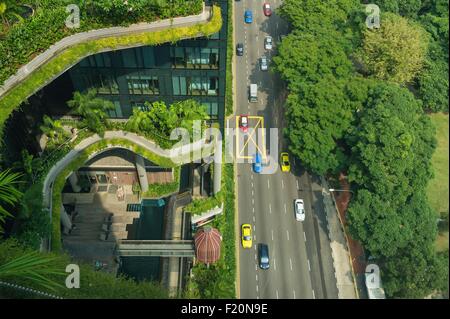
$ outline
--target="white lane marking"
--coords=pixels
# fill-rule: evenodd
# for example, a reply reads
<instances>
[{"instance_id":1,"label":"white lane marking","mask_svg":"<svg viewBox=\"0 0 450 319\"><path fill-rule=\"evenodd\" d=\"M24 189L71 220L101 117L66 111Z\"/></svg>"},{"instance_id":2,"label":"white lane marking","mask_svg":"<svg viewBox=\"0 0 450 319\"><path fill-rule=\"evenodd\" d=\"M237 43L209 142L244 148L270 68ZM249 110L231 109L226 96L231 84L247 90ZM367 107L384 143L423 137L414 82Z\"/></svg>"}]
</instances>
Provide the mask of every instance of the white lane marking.
<instances>
[{"instance_id":1,"label":"white lane marking","mask_svg":"<svg viewBox=\"0 0 450 319\"><path fill-rule=\"evenodd\" d=\"M270 180L268 180L267 183L268 185L268 189L270 189Z\"/></svg>"},{"instance_id":2,"label":"white lane marking","mask_svg":"<svg viewBox=\"0 0 450 319\"><path fill-rule=\"evenodd\" d=\"M253 175L251 175L251 180L253 180Z\"/></svg>"},{"instance_id":3,"label":"white lane marking","mask_svg":"<svg viewBox=\"0 0 450 319\"><path fill-rule=\"evenodd\" d=\"M278 30L279 26L278 23L276 23L276 27Z\"/></svg>"},{"instance_id":4,"label":"white lane marking","mask_svg":"<svg viewBox=\"0 0 450 319\"><path fill-rule=\"evenodd\" d=\"M255 208L253 207L252 206L253 214L255 212Z\"/></svg>"},{"instance_id":5,"label":"white lane marking","mask_svg":"<svg viewBox=\"0 0 450 319\"><path fill-rule=\"evenodd\" d=\"M273 231L274 230L271 230L271 234L272 242L274 240Z\"/></svg>"},{"instance_id":6,"label":"white lane marking","mask_svg":"<svg viewBox=\"0 0 450 319\"><path fill-rule=\"evenodd\" d=\"M254 184L255 183L251 182L252 188L254 188Z\"/></svg>"},{"instance_id":7,"label":"white lane marking","mask_svg":"<svg viewBox=\"0 0 450 319\"><path fill-rule=\"evenodd\" d=\"M289 242L289 234L288 230L286 230L287 235L287 239Z\"/></svg>"},{"instance_id":8,"label":"white lane marking","mask_svg":"<svg viewBox=\"0 0 450 319\"><path fill-rule=\"evenodd\" d=\"M257 242L256 241L256 235L254 235L253 241Z\"/></svg>"},{"instance_id":9,"label":"white lane marking","mask_svg":"<svg viewBox=\"0 0 450 319\"><path fill-rule=\"evenodd\" d=\"M255 216L253 216L253 222L255 222Z\"/></svg>"},{"instance_id":10,"label":"white lane marking","mask_svg":"<svg viewBox=\"0 0 450 319\"><path fill-rule=\"evenodd\" d=\"M293 269L292 262L291 258L289 259L290 263L290 268L292 272Z\"/></svg>"},{"instance_id":11,"label":"white lane marking","mask_svg":"<svg viewBox=\"0 0 450 319\"><path fill-rule=\"evenodd\" d=\"M257 271L257 265L255 263L255 271Z\"/></svg>"},{"instance_id":12,"label":"white lane marking","mask_svg":"<svg viewBox=\"0 0 450 319\"><path fill-rule=\"evenodd\" d=\"M255 244L254 246L255 252L257 249L256 245Z\"/></svg>"},{"instance_id":13,"label":"white lane marking","mask_svg":"<svg viewBox=\"0 0 450 319\"><path fill-rule=\"evenodd\" d=\"M276 295L277 299L279 299L278 290L276 290Z\"/></svg>"},{"instance_id":14,"label":"white lane marking","mask_svg":"<svg viewBox=\"0 0 450 319\"><path fill-rule=\"evenodd\" d=\"M252 205L254 205L254 198L252 198Z\"/></svg>"},{"instance_id":15,"label":"white lane marking","mask_svg":"<svg viewBox=\"0 0 450 319\"><path fill-rule=\"evenodd\" d=\"M269 212L271 215L272 211L271 204L269 204Z\"/></svg>"},{"instance_id":16,"label":"white lane marking","mask_svg":"<svg viewBox=\"0 0 450 319\"><path fill-rule=\"evenodd\" d=\"M306 233L304 232L303 231L304 235L304 240L306 243Z\"/></svg>"},{"instance_id":17,"label":"white lane marking","mask_svg":"<svg viewBox=\"0 0 450 319\"><path fill-rule=\"evenodd\" d=\"M253 231L257 230L256 229L255 225L253 225Z\"/></svg>"},{"instance_id":18,"label":"white lane marking","mask_svg":"<svg viewBox=\"0 0 450 319\"><path fill-rule=\"evenodd\" d=\"M293 298L296 299L296 294L294 289L293 292Z\"/></svg>"},{"instance_id":19,"label":"white lane marking","mask_svg":"<svg viewBox=\"0 0 450 319\"><path fill-rule=\"evenodd\" d=\"M258 281L258 275L256 273L256 281Z\"/></svg>"},{"instance_id":20,"label":"white lane marking","mask_svg":"<svg viewBox=\"0 0 450 319\"><path fill-rule=\"evenodd\" d=\"M257 293L259 288L257 284L256 286L256 292L257 290Z\"/></svg>"},{"instance_id":21,"label":"white lane marking","mask_svg":"<svg viewBox=\"0 0 450 319\"><path fill-rule=\"evenodd\" d=\"M274 258L274 270L276 270L276 260Z\"/></svg>"},{"instance_id":22,"label":"white lane marking","mask_svg":"<svg viewBox=\"0 0 450 319\"><path fill-rule=\"evenodd\" d=\"M285 214L287 213L287 209L286 204L284 204L284 208Z\"/></svg>"},{"instance_id":23,"label":"white lane marking","mask_svg":"<svg viewBox=\"0 0 450 319\"><path fill-rule=\"evenodd\" d=\"M299 189L299 184L298 180L296 180L297 186L298 191L300 188Z\"/></svg>"},{"instance_id":24,"label":"white lane marking","mask_svg":"<svg viewBox=\"0 0 450 319\"><path fill-rule=\"evenodd\" d=\"M284 189L284 181L282 180L281 179L282 189Z\"/></svg>"},{"instance_id":25,"label":"white lane marking","mask_svg":"<svg viewBox=\"0 0 450 319\"><path fill-rule=\"evenodd\" d=\"M315 293L313 288L312 292L313 296L313 299L315 299Z\"/></svg>"},{"instance_id":26,"label":"white lane marking","mask_svg":"<svg viewBox=\"0 0 450 319\"><path fill-rule=\"evenodd\" d=\"M255 252L255 260L257 260L257 254ZM256 247L256 246L255 245L255 247Z\"/></svg>"},{"instance_id":27,"label":"white lane marking","mask_svg":"<svg viewBox=\"0 0 450 319\"><path fill-rule=\"evenodd\" d=\"M252 188L252 196L254 196L254 190Z\"/></svg>"},{"instance_id":28,"label":"white lane marking","mask_svg":"<svg viewBox=\"0 0 450 319\"><path fill-rule=\"evenodd\" d=\"M308 267L309 271L311 271L310 262L308 258L307 263L308 263Z\"/></svg>"}]
</instances>

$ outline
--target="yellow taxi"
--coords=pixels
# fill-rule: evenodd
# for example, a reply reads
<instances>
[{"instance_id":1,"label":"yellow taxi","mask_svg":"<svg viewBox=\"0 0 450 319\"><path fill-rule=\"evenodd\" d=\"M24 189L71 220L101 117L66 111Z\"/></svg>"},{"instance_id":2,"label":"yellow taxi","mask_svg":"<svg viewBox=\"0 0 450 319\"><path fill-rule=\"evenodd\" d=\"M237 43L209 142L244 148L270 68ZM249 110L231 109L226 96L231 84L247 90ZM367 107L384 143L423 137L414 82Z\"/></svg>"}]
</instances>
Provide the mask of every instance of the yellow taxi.
<instances>
[{"instance_id":1,"label":"yellow taxi","mask_svg":"<svg viewBox=\"0 0 450 319\"><path fill-rule=\"evenodd\" d=\"M283 172L289 172L290 170L290 165L289 156L287 152L282 152L280 156L281 160L281 168Z\"/></svg>"},{"instance_id":2,"label":"yellow taxi","mask_svg":"<svg viewBox=\"0 0 450 319\"><path fill-rule=\"evenodd\" d=\"M243 248L251 248L252 246L252 234L251 225L249 224L243 224L241 228L242 238L242 244Z\"/></svg>"}]
</instances>

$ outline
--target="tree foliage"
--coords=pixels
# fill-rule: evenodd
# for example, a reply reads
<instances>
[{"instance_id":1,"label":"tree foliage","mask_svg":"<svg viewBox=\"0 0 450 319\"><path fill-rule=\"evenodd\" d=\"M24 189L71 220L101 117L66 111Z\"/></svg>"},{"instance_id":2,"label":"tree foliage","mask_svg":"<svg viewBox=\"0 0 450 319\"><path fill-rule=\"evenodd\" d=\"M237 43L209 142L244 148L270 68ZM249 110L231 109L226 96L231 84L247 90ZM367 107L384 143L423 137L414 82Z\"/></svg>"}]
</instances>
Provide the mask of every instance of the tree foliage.
<instances>
[{"instance_id":1,"label":"tree foliage","mask_svg":"<svg viewBox=\"0 0 450 319\"><path fill-rule=\"evenodd\" d=\"M97 97L97 93L95 89L90 89L86 93L74 92L73 99L67 102L68 106L73 109L76 114L80 115L83 119L83 125L90 130L99 134L103 134L106 128L108 114L107 113L108 110L114 110L114 104L110 101Z\"/></svg>"},{"instance_id":2,"label":"tree foliage","mask_svg":"<svg viewBox=\"0 0 450 319\"><path fill-rule=\"evenodd\" d=\"M401 84L412 82L422 69L427 51L428 41L426 34L420 25L413 23L402 17L391 13L387 13L381 16L382 21L380 29L367 29L364 33L364 41L361 52L357 55L365 67L365 71L376 78Z\"/></svg>"}]
</instances>

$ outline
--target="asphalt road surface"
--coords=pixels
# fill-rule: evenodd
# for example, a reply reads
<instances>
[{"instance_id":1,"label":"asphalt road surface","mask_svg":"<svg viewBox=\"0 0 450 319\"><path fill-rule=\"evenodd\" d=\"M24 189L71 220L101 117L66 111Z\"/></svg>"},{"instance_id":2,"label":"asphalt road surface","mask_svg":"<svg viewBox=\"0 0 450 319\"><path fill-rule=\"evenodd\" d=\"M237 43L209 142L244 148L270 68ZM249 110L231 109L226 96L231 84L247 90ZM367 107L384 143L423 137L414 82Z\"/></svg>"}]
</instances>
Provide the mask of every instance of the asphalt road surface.
<instances>
[{"instance_id":1,"label":"asphalt road surface","mask_svg":"<svg viewBox=\"0 0 450 319\"><path fill-rule=\"evenodd\" d=\"M280 168L273 174L257 174L253 172L251 163L237 164L238 188L238 216L239 228L244 223L252 224L253 231L253 247L249 249L242 249L239 230L239 246L239 296L243 299L271 298L275 299L336 298L338 294L334 272L320 185L318 179L305 172L301 165L291 157L291 172L282 172ZM234 22L235 42L244 43L244 56L236 56L236 91L237 115L244 114L263 117L266 128L279 128L278 150L270 149L269 135L266 136L266 146L271 155L278 158L280 152L287 150L287 145L282 135L283 122L284 85L278 76L271 71L271 58L276 52L279 35L288 33L288 25L274 12L270 18L263 15L263 1L243 0L235 2ZM257 247L259 243L269 244L270 268L265 270L259 268ZM297 197L305 200L306 221L302 222L296 221L294 215L294 201ZM248 100L250 82L258 85L258 103L251 103ZM260 71L259 60L262 55L269 57L269 71ZM273 36L274 48L270 51L264 49L264 38L268 35ZM249 24L244 23L244 12L247 8L253 11L253 22ZM273 11L281 4L281 0L269 0ZM236 120L229 121L229 127L236 127Z\"/></svg>"}]
</instances>

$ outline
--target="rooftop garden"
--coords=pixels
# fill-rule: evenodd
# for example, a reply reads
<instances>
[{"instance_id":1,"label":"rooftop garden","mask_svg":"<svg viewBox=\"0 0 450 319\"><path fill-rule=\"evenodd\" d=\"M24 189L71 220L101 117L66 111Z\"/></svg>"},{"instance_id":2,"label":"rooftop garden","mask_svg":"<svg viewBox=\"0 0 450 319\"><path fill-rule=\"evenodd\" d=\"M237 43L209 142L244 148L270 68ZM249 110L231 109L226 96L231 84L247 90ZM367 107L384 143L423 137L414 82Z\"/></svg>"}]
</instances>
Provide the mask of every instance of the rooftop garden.
<instances>
[{"instance_id":1,"label":"rooftop garden","mask_svg":"<svg viewBox=\"0 0 450 319\"><path fill-rule=\"evenodd\" d=\"M28 0L24 1L10 0L2 0L0 4L0 36L1 40L0 47L0 84L11 76L23 65L58 41L72 34L97 29L115 26L126 26L139 22L151 22L162 19L199 14L202 9L202 0L119 0ZM80 10L80 22L79 26L72 28L66 26L66 21L71 13L66 12L67 5L76 4Z\"/></svg>"},{"instance_id":2,"label":"rooftop garden","mask_svg":"<svg viewBox=\"0 0 450 319\"><path fill-rule=\"evenodd\" d=\"M123 8L118 5L107 8L101 3L109 3L112 1L88 1L80 2L81 16L81 24L79 29L70 29L65 27L65 20L68 15L65 11L65 1L49 0L45 1L39 1L40 5L36 7L35 13L33 17L13 25L4 37L0 44L0 82L2 83L20 68L38 54L44 51L57 41L73 33L116 25L119 17L127 17L119 24L124 25L141 21L151 21L180 15L199 14L203 1L197 0L186 1L182 0L174 0L170 3L180 3L172 6L176 9L159 4L158 10L153 11L152 20L146 10L130 10L136 13L124 14ZM208 23L184 27L170 28L153 32L144 32L131 35L126 35L86 41L72 46L56 56L2 96L0 100L0 131L3 131L4 123L11 113L15 109L27 98L53 78L84 57L103 50L113 50L119 47L124 47L136 45L155 45L167 42L175 42L181 39L205 35L210 35L219 31L222 24L220 8L216 6L213 10L213 17ZM139 2L145 8L156 2L152 0L135 1L129 0L130 4ZM100 18L101 13L109 19ZM157 3L169 3L169 0ZM142 11L147 13L138 14ZM188 7L186 3L191 3Z\"/></svg>"}]
</instances>

